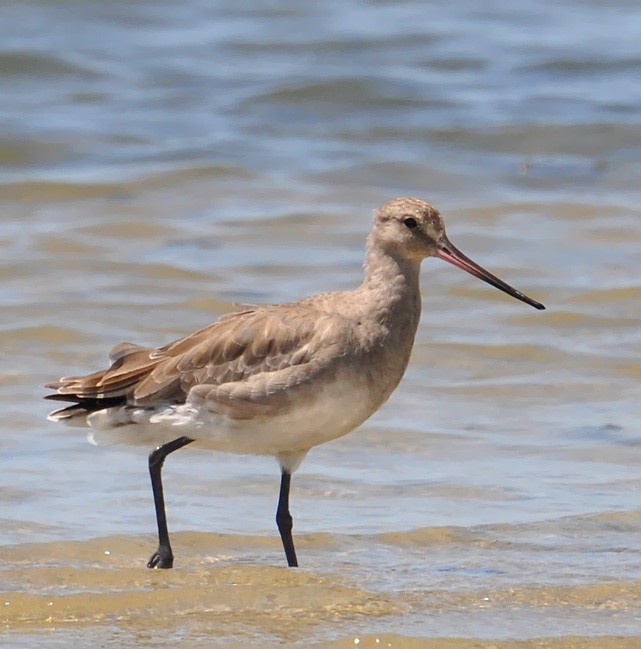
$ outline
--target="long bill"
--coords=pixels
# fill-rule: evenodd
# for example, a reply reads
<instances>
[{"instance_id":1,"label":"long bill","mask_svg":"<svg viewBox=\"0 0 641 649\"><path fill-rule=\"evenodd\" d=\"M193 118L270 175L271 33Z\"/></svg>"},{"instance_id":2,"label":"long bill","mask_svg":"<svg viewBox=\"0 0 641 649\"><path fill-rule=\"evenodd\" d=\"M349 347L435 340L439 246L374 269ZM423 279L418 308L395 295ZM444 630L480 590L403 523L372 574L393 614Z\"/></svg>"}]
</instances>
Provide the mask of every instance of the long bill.
<instances>
[{"instance_id":1,"label":"long bill","mask_svg":"<svg viewBox=\"0 0 641 649\"><path fill-rule=\"evenodd\" d=\"M495 287L513 297L530 305L539 310L544 310L545 306L518 291L492 274L473 261L465 255L446 239L439 244L436 255L437 257L462 269L474 276Z\"/></svg>"}]
</instances>

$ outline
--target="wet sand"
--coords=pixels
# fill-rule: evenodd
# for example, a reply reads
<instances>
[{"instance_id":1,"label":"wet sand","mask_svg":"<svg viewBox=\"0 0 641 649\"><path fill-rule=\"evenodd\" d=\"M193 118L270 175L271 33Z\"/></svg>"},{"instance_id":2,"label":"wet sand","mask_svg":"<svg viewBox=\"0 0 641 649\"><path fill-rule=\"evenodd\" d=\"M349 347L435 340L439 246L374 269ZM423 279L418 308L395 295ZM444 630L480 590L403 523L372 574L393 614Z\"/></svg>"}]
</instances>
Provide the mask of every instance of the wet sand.
<instances>
[{"instance_id":1,"label":"wet sand","mask_svg":"<svg viewBox=\"0 0 641 649\"><path fill-rule=\"evenodd\" d=\"M47 646L96 646L187 647L297 646L340 647L438 647L513 648L542 647L558 649L601 647L636 648L641 637L633 631L641 614L641 581L619 581L573 585L518 585L507 588L476 588L473 583L454 592L450 589L405 589L386 593L347 564L350 548L362 539L332 537L328 535L301 536L300 549L316 563L329 560L325 568L292 570L272 565L279 552L276 539L191 533L180 533L175 538L182 557L181 566L171 571L146 571L141 558L153 543L153 538L107 537L89 541L23 545L2 550L2 622L6 633L0 646L25 646L30 640L36 644L46 639ZM561 617L593 627L600 620L617 619L625 636L569 636L545 637ZM534 639L518 641L505 636L506 622L515 617L527 618L541 629ZM438 638L440 625L449 632L464 620L463 628L475 624L479 635L474 639ZM424 550L452 540L456 532L430 530L422 533ZM395 542L397 552L408 544Z\"/></svg>"}]
</instances>

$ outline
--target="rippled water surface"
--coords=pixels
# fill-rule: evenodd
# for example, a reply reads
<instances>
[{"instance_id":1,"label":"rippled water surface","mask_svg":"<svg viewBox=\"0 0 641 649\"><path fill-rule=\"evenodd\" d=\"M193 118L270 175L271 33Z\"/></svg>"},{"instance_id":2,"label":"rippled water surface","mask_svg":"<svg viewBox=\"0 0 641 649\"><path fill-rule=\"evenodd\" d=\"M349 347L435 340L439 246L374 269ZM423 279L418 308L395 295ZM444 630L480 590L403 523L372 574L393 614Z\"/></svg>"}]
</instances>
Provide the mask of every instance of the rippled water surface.
<instances>
[{"instance_id":1,"label":"rippled water surface","mask_svg":"<svg viewBox=\"0 0 641 649\"><path fill-rule=\"evenodd\" d=\"M641 642L641 433L639 395L641 336L641 101L640 8L636 2L398 2L350 0L339 2L56 2L3 3L0 9L0 395L1 647L362 647L637 648ZM156 545L145 446L94 447L83 431L49 423L41 385L63 374L87 373L104 365L109 348L123 340L157 346L209 323L238 302L279 302L359 284L365 237L376 205L404 193L425 197L441 208L456 246L549 307L538 313L435 259L423 263L423 317L407 376L388 404L354 434L312 451L293 480L292 503L301 570L286 570L274 522L279 469L272 459L225 456L189 449L171 456L165 471L169 518L177 557L174 571L147 571L143 564Z\"/></svg>"}]
</instances>

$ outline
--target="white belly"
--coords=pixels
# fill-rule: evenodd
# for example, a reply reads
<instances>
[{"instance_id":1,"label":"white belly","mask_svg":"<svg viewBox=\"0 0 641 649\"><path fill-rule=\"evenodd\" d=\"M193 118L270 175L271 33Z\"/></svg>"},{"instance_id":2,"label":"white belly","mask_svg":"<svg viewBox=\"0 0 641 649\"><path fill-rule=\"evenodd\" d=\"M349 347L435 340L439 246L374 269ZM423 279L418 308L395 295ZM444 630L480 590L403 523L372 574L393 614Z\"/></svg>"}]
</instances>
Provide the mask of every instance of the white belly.
<instances>
[{"instance_id":1,"label":"white belly","mask_svg":"<svg viewBox=\"0 0 641 649\"><path fill-rule=\"evenodd\" d=\"M344 380L320 386L301 395L301 399L281 413L239 420L187 404L161 406L155 409L115 408L95 412L86 419L94 431L92 436L96 443L117 442L158 445L181 436L187 436L197 441L198 446L231 453L279 456L304 453L313 447L345 435L371 416L380 404L373 404L369 389Z\"/></svg>"}]
</instances>

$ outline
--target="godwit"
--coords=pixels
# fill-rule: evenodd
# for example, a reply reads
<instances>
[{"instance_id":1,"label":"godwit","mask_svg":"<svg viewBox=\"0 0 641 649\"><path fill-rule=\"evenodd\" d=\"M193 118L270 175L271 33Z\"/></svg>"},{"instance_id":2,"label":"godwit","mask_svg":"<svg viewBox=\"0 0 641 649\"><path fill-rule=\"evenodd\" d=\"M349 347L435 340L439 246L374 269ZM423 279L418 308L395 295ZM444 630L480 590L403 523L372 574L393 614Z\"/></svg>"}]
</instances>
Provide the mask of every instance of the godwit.
<instances>
[{"instance_id":1,"label":"godwit","mask_svg":"<svg viewBox=\"0 0 641 649\"><path fill-rule=\"evenodd\" d=\"M158 530L159 546L147 563L148 568L169 568L174 565L165 512L161 470L167 455L197 440L208 448L227 452L276 456L282 469L276 520L289 567L298 565L293 539L289 497L291 475L312 447L345 435L367 420L388 398L402 378L409 359L421 311L419 276L421 260L431 256L441 258L539 310L545 306L522 294L465 256L448 240L441 215L436 208L417 198L398 198L378 208L367 244L364 281L355 291L325 293L293 303L252 307L224 316L204 329L155 350L124 342L110 352L111 367L86 376L66 377L45 386L57 391L45 398L73 403L50 414L49 419L84 424L96 429L114 429L132 436L151 435L159 445L148 456Z\"/></svg>"}]
</instances>

